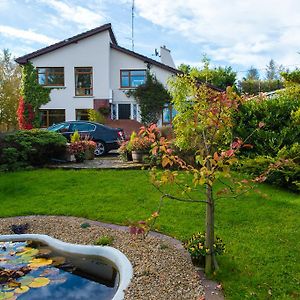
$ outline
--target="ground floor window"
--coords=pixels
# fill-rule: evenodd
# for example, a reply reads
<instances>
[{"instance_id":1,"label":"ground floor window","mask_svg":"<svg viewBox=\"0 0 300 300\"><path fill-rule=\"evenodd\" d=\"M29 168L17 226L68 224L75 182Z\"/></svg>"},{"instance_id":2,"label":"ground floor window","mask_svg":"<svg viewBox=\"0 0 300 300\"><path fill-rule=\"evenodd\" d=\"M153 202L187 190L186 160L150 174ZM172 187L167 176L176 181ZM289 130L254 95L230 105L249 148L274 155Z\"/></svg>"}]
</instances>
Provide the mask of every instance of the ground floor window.
<instances>
[{"instance_id":1,"label":"ground floor window","mask_svg":"<svg viewBox=\"0 0 300 300\"><path fill-rule=\"evenodd\" d=\"M88 115L89 109L77 109L75 110L76 114L76 120L87 120L85 121L89 120L89 113Z\"/></svg>"},{"instance_id":2,"label":"ground floor window","mask_svg":"<svg viewBox=\"0 0 300 300\"><path fill-rule=\"evenodd\" d=\"M40 115L41 127L48 127L54 124L55 124L66 121L65 120L65 110L63 109L47 109L43 110L40 110Z\"/></svg>"},{"instance_id":3,"label":"ground floor window","mask_svg":"<svg viewBox=\"0 0 300 300\"><path fill-rule=\"evenodd\" d=\"M162 124L164 125L168 125L172 124L172 122L174 118L177 113L177 111L173 108L172 104L168 103L166 104L165 104L163 109L162 116Z\"/></svg>"}]
</instances>

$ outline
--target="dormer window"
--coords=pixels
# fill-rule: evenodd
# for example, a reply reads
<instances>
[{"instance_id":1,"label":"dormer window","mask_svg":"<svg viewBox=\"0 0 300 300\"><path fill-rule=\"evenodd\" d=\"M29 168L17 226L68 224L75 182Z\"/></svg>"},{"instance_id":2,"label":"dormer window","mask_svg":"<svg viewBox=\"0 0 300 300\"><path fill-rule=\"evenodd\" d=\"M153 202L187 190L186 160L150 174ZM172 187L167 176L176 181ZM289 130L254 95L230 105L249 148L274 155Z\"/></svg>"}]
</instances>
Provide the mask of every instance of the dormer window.
<instances>
[{"instance_id":1,"label":"dormer window","mask_svg":"<svg viewBox=\"0 0 300 300\"><path fill-rule=\"evenodd\" d=\"M39 67L37 68L38 78L38 83L43 86L64 86L64 68L62 67Z\"/></svg>"},{"instance_id":2,"label":"dormer window","mask_svg":"<svg viewBox=\"0 0 300 300\"><path fill-rule=\"evenodd\" d=\"M120 83L121 88L135 88L145 83L146 79L146 70L121 70L120 73L121 85Z\"/></svg>"}]
</instances>

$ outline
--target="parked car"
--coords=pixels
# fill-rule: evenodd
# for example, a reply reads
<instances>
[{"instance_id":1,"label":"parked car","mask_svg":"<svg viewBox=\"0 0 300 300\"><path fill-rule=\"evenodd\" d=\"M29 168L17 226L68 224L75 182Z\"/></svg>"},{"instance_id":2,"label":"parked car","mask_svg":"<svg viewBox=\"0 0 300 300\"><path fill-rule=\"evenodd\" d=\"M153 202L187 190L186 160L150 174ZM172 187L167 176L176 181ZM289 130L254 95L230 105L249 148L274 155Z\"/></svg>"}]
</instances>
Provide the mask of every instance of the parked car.
<instances>
[{"instance_id":1,"label":"parked car","mask_svg":"<svg viewBox=\"0 0 300 300\"><path fill-rule=\"evenodd\" d=\"M63 135L70 141L71 135L77 130L82 137L86 137L87 136L97 144L95 152L95 156L101 156L105 154L111 150L119 148L119 142L125 140L124 130L120 128L112 128L98 123L87 121L67 121L61 123L55 124L49 127L47 130L61 133Z\"/></svg>"}]
</instances>

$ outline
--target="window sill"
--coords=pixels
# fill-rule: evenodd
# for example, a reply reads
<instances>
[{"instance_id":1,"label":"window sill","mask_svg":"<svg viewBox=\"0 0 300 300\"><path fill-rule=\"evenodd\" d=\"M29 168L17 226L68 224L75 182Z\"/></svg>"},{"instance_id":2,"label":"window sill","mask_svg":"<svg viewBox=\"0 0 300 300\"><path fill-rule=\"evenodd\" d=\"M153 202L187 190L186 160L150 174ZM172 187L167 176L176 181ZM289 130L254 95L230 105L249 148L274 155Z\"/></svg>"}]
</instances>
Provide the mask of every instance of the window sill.
<instances>
[{"instance_id":1,"label":"window sill","mask_svg":"<svg viewBox=\"0 0 300 300\"><path fill-rule=\"evenodd\" d=\"M123 87L125 88L120 87L119 90L133 90L137 88L138 87L129 87L127 88Z\"/></svg>"},{"instance_id":2,"label":"window sill","mask_svg":"<svg viewBox=\"0 0 300 300\"><path fill-rule=\"evenodd\" d=\"M73 96L73 98L94 98L94 96L92 95L84 95L80 96Z\"/></svg>"},{"instance_id":3,"label":"window sill","mask_svg":"<svg viewBox=\"0 0 300 300\"><path fill-rule=\"evenodd\" d=\"M43 86L44 88L57 89L66 89L66 86Z\"/></svg>"}]
</instances>

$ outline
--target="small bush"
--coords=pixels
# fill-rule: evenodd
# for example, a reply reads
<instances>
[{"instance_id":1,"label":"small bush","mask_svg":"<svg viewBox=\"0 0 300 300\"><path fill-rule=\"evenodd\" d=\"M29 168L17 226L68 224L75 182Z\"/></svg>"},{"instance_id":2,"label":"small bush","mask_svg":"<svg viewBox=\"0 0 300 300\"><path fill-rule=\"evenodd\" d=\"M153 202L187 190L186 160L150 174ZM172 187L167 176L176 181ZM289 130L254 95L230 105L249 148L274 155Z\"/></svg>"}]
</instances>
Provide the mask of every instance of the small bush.
<instances>
[{"instance_id":1,"label":"small bush","mask_svg":"<svg viewBox=\"0 0 300 300\"><path fill-rule=\"evenodd\" d=\"M101 237L93 243L95 244L93 245L109 246L113 244L114 238L110 236L103 236Z\"/></svg>"},{"instance_id":2,"label":"small bush","mask_svg":"<svg viewBox=\"0 0 300 300\"><path fill-rule=\"evenodd\" d=\"M87 222L82 223L80 226L83 230L84 229L91 227L91 225Z\"/></svg>"},{"instance_id":3,"label":"small bush","mask_svg":"<svg viewBox=\"0 0 300 300\"><path fill-rule=\"evenodd\" d=\"M235 116L234 136L240 137L243 141L250 135L251 135L246 142L254 146L250 149L245 148L242 152L253 157L257 155L269 155L275 158L279 150L285 146L289 147L293 144L300 140L300 124L297 124L295 117L295 112L300 108L300 96L296 97L283 94L271 99L263 99L257 98L249 100L239 107L239 109ZM259 130L256 130L260 121L266 125Z\"/></svg>"},{"instance_id":4,"label":"small bush","mask_svg":"<svg viewBox=\"0 0 300 300\"><path fill-rule=\"evenodd\" d=\"M184 247L187 249L191 256L193 262L196 264L203 266L204 264L204 259L207 254L209 251L205 246L205 232L203 233L199 232L199 233L194 234L190 239L185 242L184 243ZM215 242L213 252L217 255L222 255L225 251L225 245L222 240L218 237L217 236Z\"/></svg>"},{"instance_id":5,"label":"small bush","mask_svg":"<svg viewBox=\"0 0 300 300\"><path fill-rule=\"evenodd\" d=\"M32 129L34 130L24 130L5 135L0 137L0 170L14 170L28 166L40 166L50 162L52 158L59 158L63 157L66 151L66 143L67 141L61 134L44 130Z\"/></svg>"}]
</instances>

